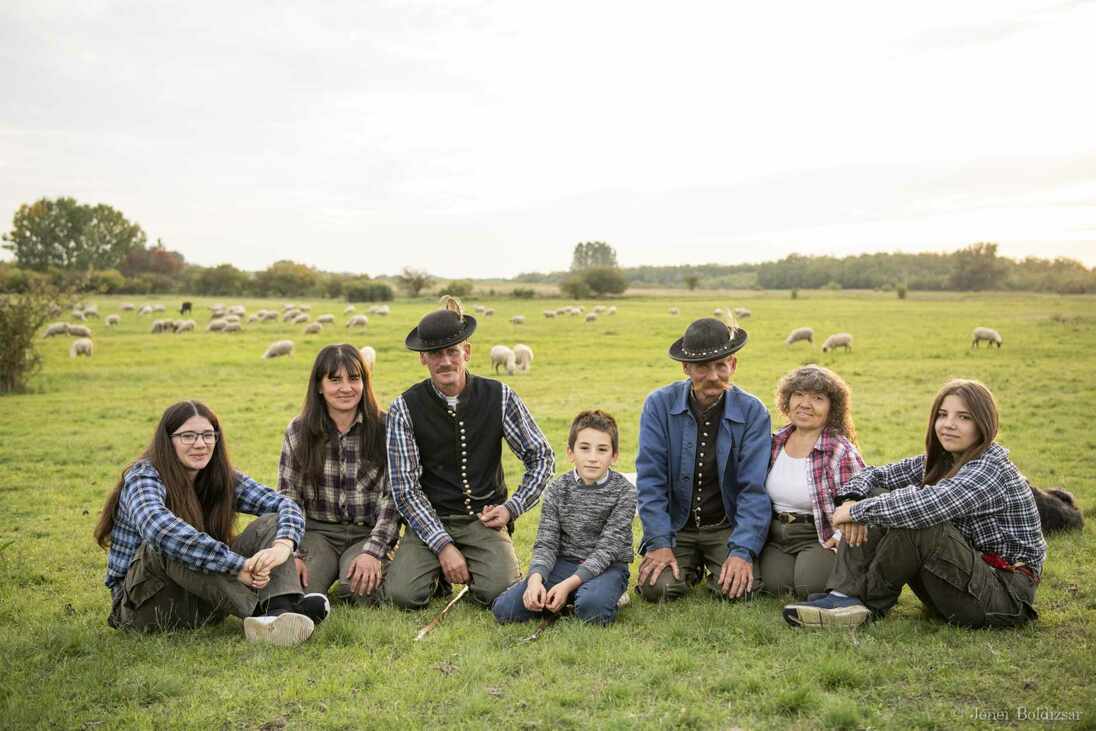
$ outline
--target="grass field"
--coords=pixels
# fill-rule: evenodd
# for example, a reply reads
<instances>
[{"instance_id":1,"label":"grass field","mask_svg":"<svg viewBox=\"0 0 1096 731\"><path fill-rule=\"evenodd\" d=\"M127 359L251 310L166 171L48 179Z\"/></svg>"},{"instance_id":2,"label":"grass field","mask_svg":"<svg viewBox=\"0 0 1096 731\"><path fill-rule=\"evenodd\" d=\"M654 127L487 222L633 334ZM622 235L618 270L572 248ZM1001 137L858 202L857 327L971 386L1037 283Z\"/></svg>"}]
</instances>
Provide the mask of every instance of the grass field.
<instances>
[{"instance_id":1,"label":"grass field","mask_svg":"<svg viewBox=\"0 0 1096 731\"><path fill-rule=\"evenodd\" d=\"M0 398L0 727L206 728L425 727L956 728L1020 724L1040 709L1073 714L1066 726L1096 727L1096 570L1093 532L1053 537L1036 604L1042 619L1019 632L965 631L928 620L908 590L890 619L855 632L808 634L784 626L778 598L733 605L714 602L700 590L675 605L651 606L635 600L608 629L563 620L532 645L519 642L533 627L497 627L488 612L463 604L425 642L412 643L415 633L443 603L419 615L390 609L338 611L299 649L247 645L237 620L195 632L155 636L122 635L105 626L110 596L102 584L106 556L90 539L98 509L123 466L144 447L165 405L183 398L199 398L219 413L236 467L274 485L282 431L302 403L312 356L326 343L348 341L377 348L376 391L384 405L426 374L402 339L432 303L401 302L352 337L340 323L317 336L302 336L303 327L271 322L234 335L205 333L209 300L195 300L200 332L180 335L148 335L150 320L127 312L116 331L92 320L96 349L93 359L68 359L69 337L38 341L46 363L29 394ZM622 427L620 470L633 470L640 405L648 391L683 376L665 350L692 319L730 305L753 309L735 383L769 403L778 377L793 366L815 361L836 369L854 388L854 410L864 458L873 465L915 453L922 447L929 403L939 386L951 376L976 377L991 386L1002 408L1000 441L1034 484L1067 486L1086 508L1096 503L1096 441L1089 420L1095 408L1096 298L1086 297L939 294L900 301L891 293L805 292L796 300L770 293L739 293L717 299L621 299L614 317L544 319L540 312L563 301L485 300L498 314L483 320L473 340L473 370L483 373L491 344L528 342L537 354L531 373L501 377L521 395L556 449L562 472L567 425L578 409L599 406L615 414ZM1003 349L970 351L970 331L977 325L996 327L1004 336ZM527 564L537 519L537 510L519 520L515 538L520 561ZM855 334L854 352L821 354L820 339L839 330ZM297 341L293 357L263 361L259 356L270 341L288 337ZM817 332L816 347L782 345L787 331L808 324ZM342 303L314 301L311 315L333 312L342 323ZM504 449L510 486L520 479L517 460ZM121 299L98 298L102 314L116 312ZM249 311L282 303L245 299ZM526 314L526 325L510 325L511 314Z\"/></svg>"}]
</instances>

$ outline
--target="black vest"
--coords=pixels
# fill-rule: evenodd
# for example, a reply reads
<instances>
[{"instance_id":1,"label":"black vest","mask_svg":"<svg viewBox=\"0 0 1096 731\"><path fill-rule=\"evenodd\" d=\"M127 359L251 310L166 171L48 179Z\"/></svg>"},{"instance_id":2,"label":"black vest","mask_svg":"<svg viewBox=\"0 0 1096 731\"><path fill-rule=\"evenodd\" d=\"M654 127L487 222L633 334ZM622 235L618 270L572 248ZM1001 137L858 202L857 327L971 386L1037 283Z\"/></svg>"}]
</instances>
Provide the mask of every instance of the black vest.
<instances>
[{"instance_id":1,"label":"black vest","mask_svg":"<svg viewBox=\"0 0 1096 731\"><path fill-rule=\"evenodd\" d=\"M420 483L425 495L440 516L477 515L488 505L503 505L507 496L501 461L501 444L503 437L502 412L502 384L498 381L474 376L469 372L455 412L438 394L428 378L402 394L410 413L422 471Z\"/></svg>"}]
</instances>

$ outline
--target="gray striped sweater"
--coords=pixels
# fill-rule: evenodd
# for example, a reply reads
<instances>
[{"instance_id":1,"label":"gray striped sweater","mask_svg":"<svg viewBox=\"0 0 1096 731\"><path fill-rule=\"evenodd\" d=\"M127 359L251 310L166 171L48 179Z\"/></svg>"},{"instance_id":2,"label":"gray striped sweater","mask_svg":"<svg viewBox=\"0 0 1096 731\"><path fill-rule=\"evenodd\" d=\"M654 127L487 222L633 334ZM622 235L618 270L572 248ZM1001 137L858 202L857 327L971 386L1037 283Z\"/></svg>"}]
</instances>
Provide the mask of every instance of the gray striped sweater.
<instances>
[{"instance_id":1,"label":"gray striped sweater","mask_svg":"<svg viewBox=\"0 0 1096 731\"><path fill-rule=\"evenodd\" d=\"M539 525L529 569L529 575L537 573L546 579L559 558L580 563L576 573L585 582L599 575L615 562L631 562L633 557L632 540L632 525L636 507L636 489L621 473L610 470L606 481L596 485L584 485L573 470L553 480L544 491Z\"/></svg>"}]
</instances>

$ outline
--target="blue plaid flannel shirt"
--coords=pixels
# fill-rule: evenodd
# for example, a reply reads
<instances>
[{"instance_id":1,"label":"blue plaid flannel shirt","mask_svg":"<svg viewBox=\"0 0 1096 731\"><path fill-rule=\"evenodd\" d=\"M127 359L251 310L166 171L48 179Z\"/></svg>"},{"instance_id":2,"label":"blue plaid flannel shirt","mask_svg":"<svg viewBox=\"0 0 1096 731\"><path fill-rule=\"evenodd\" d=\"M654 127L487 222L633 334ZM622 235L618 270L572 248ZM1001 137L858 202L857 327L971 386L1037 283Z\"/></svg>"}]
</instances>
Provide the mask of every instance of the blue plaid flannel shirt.
<instances>
[{"instance_id":1,"label":"blue plaid flannel shirt","mask_svg":"<svg viewBox=\"0 0 1096 731\"><path fill-rule=\"evenodd\" d=\"M925 456L921 455L884 466L868 468L853 477L839 489L839 496L861 500L849 511L853 520L871 525L902 528L924 528L951 521L974 548L983 553L996 553L1012 564L1023 563L1040 574L1047 550L1037 509L1028 483L1009 459L1006 448L994 443L980 456L964 464L955 475L928 486L923 485ZM863 499L875 487L890 491L884 495Z\"/></svg>"},{"instance_id":2,"label":"blue plaid flannel shirt","mask_svg":"<svg viewBox=\"0 0 1096 731\"><path fill-rule=\"evenodd\" d=\"M194 569L209 573L238 573L246 560L225 544L196 529L169 511L165 503L166 489L155 467L147 461L138 461L125 475L115 516L107 562L106 586L112 588L124 579L134 555L143 543L148 542L165 556L178 561ZM278 512L277 538L287 538L299 545L305 526L303 515L296 503L241 473L237 473L236 491L236 508L238 512L256 515Z\"/></svg>"},{"instance_id":3,"label":"blue plaid flannel shirt","mask_svg":"<svg viewBox=\"0 0 1096 731\"><path fill-rule=\"evenodd\" d=\"M388 408L387 437L389 481L396 507L418 537L437 554L452 542L436 511L425 495L419 483L422 470L410 413L401 395ZM512 520L533 507L554 471L554 452L521 399L506 384L502 384L502 413L504 437L513 452L524 463L525 471L521 484L504 504Z\"/></svg>"}]
</instances>

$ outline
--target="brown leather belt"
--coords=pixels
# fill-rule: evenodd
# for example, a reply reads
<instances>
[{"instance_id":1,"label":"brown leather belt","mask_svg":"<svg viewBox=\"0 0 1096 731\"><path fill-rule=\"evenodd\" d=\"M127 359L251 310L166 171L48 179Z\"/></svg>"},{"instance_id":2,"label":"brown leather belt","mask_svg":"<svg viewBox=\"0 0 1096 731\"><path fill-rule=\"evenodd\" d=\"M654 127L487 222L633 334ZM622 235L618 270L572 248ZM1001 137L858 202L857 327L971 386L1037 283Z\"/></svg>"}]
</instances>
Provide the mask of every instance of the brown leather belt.
<instances>
[{"instance_id":1,"label":"brown leather belt","mask_svg":"<svg viewBox=\"0 0 1096 731\"><path fill-rule=\"evenodd\" d=\"M814 523L814 516L811 514L774 512L774 517L776 520L785 524L790 524L800 522Z\"/></svg>"},{"instance_id":2,"label":"brown leather belt","mask_svg":"<svg viewBox=\"0 0 1096 731\"><path fill-rule=\"evenodd\" d=\"M1029 566L1022 564L1019 564L1012 566L1012 571L1023 574L1029 578L1034 584L1038 585L1040 582L1040 576L1033 571Z\"/></svg>"}]
</instances>

